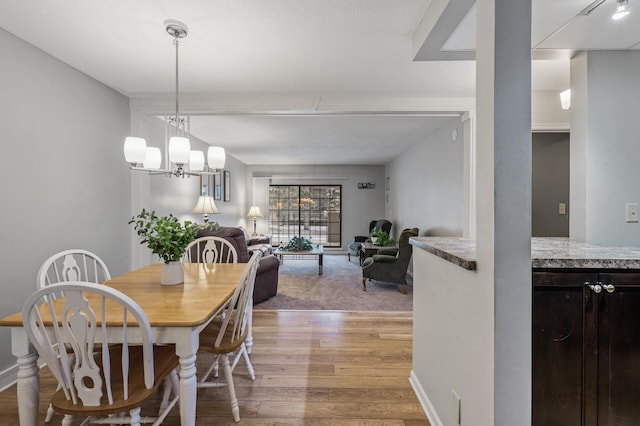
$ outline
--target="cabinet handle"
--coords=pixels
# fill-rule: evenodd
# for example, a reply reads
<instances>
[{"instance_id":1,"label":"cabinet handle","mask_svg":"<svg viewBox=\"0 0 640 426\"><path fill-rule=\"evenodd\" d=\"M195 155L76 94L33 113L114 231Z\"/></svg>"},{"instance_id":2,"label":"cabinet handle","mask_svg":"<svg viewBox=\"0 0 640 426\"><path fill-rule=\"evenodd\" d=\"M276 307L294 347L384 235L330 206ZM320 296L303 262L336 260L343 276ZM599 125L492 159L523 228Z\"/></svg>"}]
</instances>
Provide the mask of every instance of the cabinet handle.
<instances>
[{"instance_id":1,"label":"cabinet handle","mask_svg":"<svg viewBox=\"0 0 640 426\"><path fill-rule=\"evenodd\" d=\"M615 290L615 286L612 284L603 284L602 287L609 293L613 293Z\"/></svg>"},{"instance_id":2,"label":"cabinet handle","mask_svg":"<svg viewBox=\"0 0 640 426\"><path fill-rule=\"evenodd\" d=\"M594 284L588 283L590 282L585 282L584 285L590 288L594 293L598 294L602 292L602 286L598 283Z\"/></svg>"}]
</instances>

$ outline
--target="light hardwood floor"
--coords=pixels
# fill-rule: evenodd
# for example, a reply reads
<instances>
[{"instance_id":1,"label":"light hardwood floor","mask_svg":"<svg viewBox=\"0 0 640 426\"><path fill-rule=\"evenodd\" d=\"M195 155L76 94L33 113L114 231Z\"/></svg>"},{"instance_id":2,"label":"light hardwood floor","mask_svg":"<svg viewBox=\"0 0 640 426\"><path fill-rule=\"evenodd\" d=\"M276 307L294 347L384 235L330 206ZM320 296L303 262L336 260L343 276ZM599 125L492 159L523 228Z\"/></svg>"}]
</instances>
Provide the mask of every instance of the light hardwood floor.
<instances>
[{"instance_id":1,"label":"light hardwood floor","mask_svg":"<svg viewBox=\"0 0 640 426\"><path fill-rule=\"evenodd\" d=\"M256 381L250 382L243 360L235 367L234 380L240 407L241 425L402 425L413 426L430 425L408 381L412 357L412 313L382 312L283 311L255 310L253 327L254 343L251 359L256 372ZM197 425L234 425L226 388L209 388L198 390ZM18 425L15 386L0 394L0 425ZM49 397L55 389L55 382L46 368L41 373L41 393L40 412L43 419ZM175 407L163 425L179 425L179 412ZM211 357L206 355L197 362L200 370L210 363ZM155 401L143 410L151 415ZM61 416L56 414L51 424L60 424Z\"/></svg>"}]
</instances>

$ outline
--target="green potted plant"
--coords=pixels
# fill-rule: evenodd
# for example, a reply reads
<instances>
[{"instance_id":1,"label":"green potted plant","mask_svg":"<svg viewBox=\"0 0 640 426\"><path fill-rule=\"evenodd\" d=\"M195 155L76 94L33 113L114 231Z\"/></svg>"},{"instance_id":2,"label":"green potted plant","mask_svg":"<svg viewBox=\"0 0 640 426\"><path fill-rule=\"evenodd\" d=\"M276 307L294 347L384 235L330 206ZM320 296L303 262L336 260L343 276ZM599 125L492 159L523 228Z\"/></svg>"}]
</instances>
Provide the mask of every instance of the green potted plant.
<instances>
[{"instance_id":1,"label":"green potted plant","mask_svg":"<svg viewBox=\"0 0 640 426\"><path fill-rule=\"evenodd\" d=\"M370 239L373 244L376 244L378 239L382 233L384 233L385 232L380 229L381 228L375 227L371 230L370 235Z\"/></svg>"},{"instance_id":2,"label":"green potted plant","mask_svg":"<svg viewBox=\"0 0 640 426\"><path fill-rule=\"evenodd\" d=\"M395 244L395 240L392 239L387 232L383 231L381 231L378 235L377 240L375 244L382 247L391 246Z\"/></svg>"},{"instance_id":3,"label":"green potted plant","mask_svg":"<svg viewBox=\"0 0 640 426\"><path fill-rule=\"evenodd\" d=\"M371 232L371 240L374 245L381 246L390 246L395 244L395 240L391 239L389 235L386 231L381 230L380 228L374 227Z\"/></svg>"},{"instance_id":4,"label":"green potted plant","mask_svg":"<svg viewBox=\"0 0 640 426\"><path fill-rule=\"evenodd\" d=\"M293 236L287 244L281 247L281 250L286 251L308 251L313 249L313 245L312 245L311 241L301 236Z\"/></svg>"},{"instance_id":5,"label":"green potted plant","mask_svg":"<svg viewBox=\"0 0 640 426\"><path fill-rule=\"evenodd\" d=\"M146 244L148 248L162 259L164 263L161 276L161 284L166 285L178 284L184 282L184 272L182 267L181 260L185 252L187 245L195 239L198 226L190 221L181 222L173 215L157 217L155 211L149 212L144 209L138 215L133 217L128 223L133 225L141 244Z\"/></svg>"}]
</instances>

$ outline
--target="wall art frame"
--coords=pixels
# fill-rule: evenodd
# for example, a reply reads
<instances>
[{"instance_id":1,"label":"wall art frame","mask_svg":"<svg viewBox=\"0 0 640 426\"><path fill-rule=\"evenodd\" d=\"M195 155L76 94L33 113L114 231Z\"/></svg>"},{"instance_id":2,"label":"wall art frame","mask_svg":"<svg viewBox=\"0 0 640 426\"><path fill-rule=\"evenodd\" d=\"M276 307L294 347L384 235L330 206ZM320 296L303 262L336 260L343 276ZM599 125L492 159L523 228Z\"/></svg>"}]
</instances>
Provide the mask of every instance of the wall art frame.
<instances>
[{"instance_id":1,"label":"wall art frame","mask_svg":"<svg viewBox=\"0 0 640 426\"><path fill-rule=\"evenodd\" d=\"M214 183L213 194L214 200L221 200L222 196L221 174L222 173L219 173L214 175Z\"/></svg>"},{"instance_id":2,"label":"wall art frame","mask_svg":"<svg viewBox=\"0 0 640 426\"><path fill-rule=\"evenodd\" d=\"M224 202L230 202L230 198L231 192L230 187L231 189L230 175L230 171L226 170L224 172Z\"/></svg>"}]
</instances>

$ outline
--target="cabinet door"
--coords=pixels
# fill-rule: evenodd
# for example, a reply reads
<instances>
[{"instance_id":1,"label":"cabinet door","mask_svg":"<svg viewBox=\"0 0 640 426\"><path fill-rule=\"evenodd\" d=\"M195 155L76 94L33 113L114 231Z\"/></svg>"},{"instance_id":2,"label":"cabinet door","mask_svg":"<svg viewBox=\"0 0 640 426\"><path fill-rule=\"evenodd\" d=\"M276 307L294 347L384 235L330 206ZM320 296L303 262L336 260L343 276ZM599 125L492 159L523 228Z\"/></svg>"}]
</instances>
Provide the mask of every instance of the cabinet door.
<instances>
[{"instance_id":1,"label":"cabinet door","mask_svg":"<svg viewBox=\"0 0 640 426\"><path fill-rule=\"evenodd\" d=\"M592 299L584 289L584 282L595 282L598 274L586 273L559 273L533 272L533 285L532 336L533 340L532 375L532 425L549 426L560 426L583 425L583 351L585 324L583 312L584 308L583 302L589 303Z\"/></svg>"},{"instance_id":2,"label":"cabinet door","mask_svg":"<svg viewBox=\"0 0 640 426\"><path fill-rule=\"evenodd\" d=\"M600 281L604 284L612 284L616 289L611 293L603 291L600 295L598 331L598 426L640 425L640 282L640 273L613 273L611 274L600 274Z\"/></svg>"}]
</instances>

